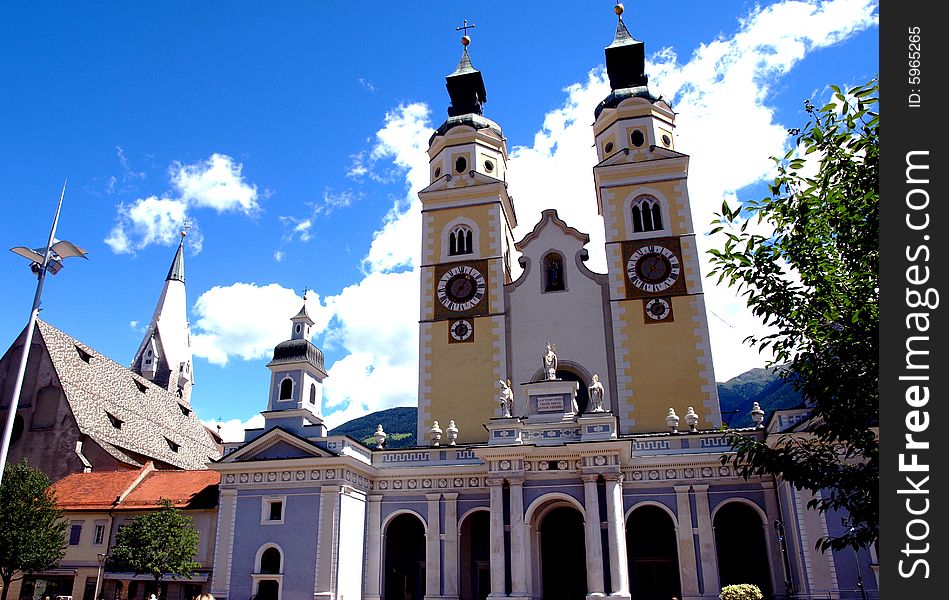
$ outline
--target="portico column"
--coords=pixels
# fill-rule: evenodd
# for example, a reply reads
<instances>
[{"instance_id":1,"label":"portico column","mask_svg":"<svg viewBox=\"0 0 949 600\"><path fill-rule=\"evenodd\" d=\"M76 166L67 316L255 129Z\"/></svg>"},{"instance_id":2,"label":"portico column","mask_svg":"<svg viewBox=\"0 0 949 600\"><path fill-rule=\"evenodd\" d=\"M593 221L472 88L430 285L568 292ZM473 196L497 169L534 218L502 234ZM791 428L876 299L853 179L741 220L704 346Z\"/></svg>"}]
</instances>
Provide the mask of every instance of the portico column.
<instances>
[{"instance_id":1,"label":"portico column","mask_svg":"<svg viewBox=\"0 0 949 600\"><path fill-rule=\"evenodd\" d=\"M428 524L426 538L426 586L425 599L431 599L440 598L441 591L440 587L441 569L440 561L441 553L440 501L441 497L440 493L425 494L428 502L427 519Z\"/></svg>"},{"instance_id":2,"label":"portico column","mask_svg":"<svg viewBox=\"0 0 949 600\"><path fill-rule=\"evenodd\" d=\"M378 600L381 596L381 577L382 573L381 564L382 541L381 522L381 506L382 494L373 494L368 497L368 514L367 537L365 587L365 600Z\"/></svg>"},{"instance_id":3,"label":"portico column","mask_svg":"<svg viewBox=\"0 0 949 600\"><path fill-rule=\"evenodd\" d=\"M623 475L619 473L608 473L604 475L606 491L608 538L610 558L611 583L612 587L611 596L625 598L630 598L624 511L622 488Z\"/></svg>"},{"instance_id":4,"label":"portico column","mask_svg":"<svg viewBox=\"0 0 949 600\"><path fill-rule=\"evenodd\" d=\"M692 485L695 496L697 517L699 533L699 545L701 554L704 589L703 596L717 597L720 592L720 586L718 568L718 558L715 552L714 532L710 514L708 495L708 485Z\"/></svg>"},{"instance_id":5,"label":"portico column","mask_svg":"<svg viewBox=\"0 0 949 600\"><path fill-rule=\"evenodd\" d=\"M585 474L580 477L584 481L585 519L585 536L588 597L600 597L604 595L604 586L601 532L597 485L598 474Z\"/></svg>"},{"instance_id":6,"label":"portico column","mask_svg":"<svg viewBox=\"0 0 949 600\"><path fill-rule=\"evenodd\" d=\"M447 600L454 600L458 598L458 584L459 580L458 569L458 534L457 501L458 493L442 493L445 500L445 521L444 568L444 592L443 597Z\"/></svg>"},{"instance_id":7,"label":"portico column","mask_svg":"<svg viewBox=\"0 0 949 600\"><path fill-rule=\"evenodd\" d=\"M527 567L525 541L524 507L523 502L523 478L508 478L510 489L510 523L511 557L512 597L527 597Z\"/></svg>"},{"instance_id":8,"label":"portico column","mask_svg":"<svg viewBox=\"0 0 949 600\"><path fill-rule=\"evenodd\" d=\"M699 591L692 516L689 495L690 485L675 485L674 489L676 493L677 528L679 575L683 600L689 600L701 596Z\"/></svg>"},{"instance_id":9,"label":"portico column","mask_svg":"<svg viewBox=\"0 0 949 600\"><path fill-rule=\"evenodd\" d=\"M485 481L490 488L490 525L489 529L490 541L490 558L491 592L488 598L501 598L507 596L505 586L505 555L503 509L503 478L489 478Z\"/></svg>"}]
</instances>

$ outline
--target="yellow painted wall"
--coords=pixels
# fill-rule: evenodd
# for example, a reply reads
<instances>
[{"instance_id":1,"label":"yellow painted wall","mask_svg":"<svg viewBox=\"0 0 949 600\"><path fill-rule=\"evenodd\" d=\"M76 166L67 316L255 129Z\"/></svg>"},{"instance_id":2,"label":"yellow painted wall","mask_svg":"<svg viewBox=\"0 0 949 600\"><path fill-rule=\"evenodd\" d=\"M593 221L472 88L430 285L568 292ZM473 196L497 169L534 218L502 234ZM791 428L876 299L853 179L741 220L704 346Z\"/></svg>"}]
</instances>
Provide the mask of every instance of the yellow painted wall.
<instances>
[{"instance_id":1,"label":"yellow painted wall","mask_svg":"<svg viewBox=\"0 0 949 600\"><path fill-rule=\"evenodd\" d=\"M475 342L448 344L448 321L440 321L433 324L432 331L433 350L429 365L422 365L431 375L431 419L437 420L444 431L452 418L460 430L458 442L485 441L488 435L482 425L496 415L499 365L495 361L495 348L502 343L494 332L498 323L504 317L482 317L475 319ZM421 432L426 443L429 439L427 428L432 427L430 422L425 424L426 430Z\"/></svg>"},{"instance_id":2,"label":"yellow painted wall","mask_svg":"<svg viewBox=\"0 0 949 600\"><path fill-rule=\"evenodd\" d=\"M631 376L632 398L632 409L627 405L622 409L636 421L635 431L662 431L666 429L665 418L669 407L674 408L681 419L690 405L700 416L699 429L718 426L704 419L706 410L703 404L709 395L702 388L706 381L701 377L703 353L695 346L705 344L696 330L699 302L692 296L672 297L674 323L645 324L640 300L625 301L627 308L620 324L630 340L627 362L630 366L624 375ZM680 423L680 428L686 427L683 419Z\"/></svg>"}]
</instances>

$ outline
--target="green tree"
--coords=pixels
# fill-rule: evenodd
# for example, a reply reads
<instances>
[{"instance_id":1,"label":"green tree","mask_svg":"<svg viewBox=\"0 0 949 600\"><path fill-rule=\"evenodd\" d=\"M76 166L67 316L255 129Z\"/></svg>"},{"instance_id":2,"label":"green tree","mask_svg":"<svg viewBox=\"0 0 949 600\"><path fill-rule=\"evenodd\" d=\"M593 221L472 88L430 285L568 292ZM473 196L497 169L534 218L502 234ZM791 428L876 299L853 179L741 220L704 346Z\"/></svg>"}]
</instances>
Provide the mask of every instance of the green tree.
<instances>
[{"instance_id":1,"label":"green tree","mask_svg":"<svg viewBox=\"0 0 949 600\"><path fill-rule=\"evenodd\" d=\"M796 146L777 162L777 177L770 186L770 197L731 209L726 202L713 223L712 233L724 232L724 248L710 250L713 277L736 288L754 314L762 319L765 329L745 341L773 355L769 363L797 388L813 414L803 435L785 435L772 446L748 436L733 437L733 462L743 475L770 473L779 476L794 486L823 494L809 505L822 511L846 510L852 527L844 535L817 540L818 549L866 546L878 539L879 510L878 389L879 144L878 79L844 92L833 86L834 100L819 109L806 101L807 125L788 132L795 137Z\"/></svg>"},{"instance_id":2,"label":"green tree","mask_svg":"<svg viewBox=\"0 0 949 600\"><path fill-rule=\"evenodd\" d=\"M19 463L8 463L5 468L0 493L0 578L3 588L0 599L6 600L10 584L18 573L42 571L57 565L65 553L67 523L63 518L63 511L57 507L54 495L49 488L50 479L39 470L29 467L25 459Z\"/></svg>"},{"instance_id":3,"label":"green tree","mask_svg":"<svg viewBox=\"0 0 949 600\"><path fill-rule=\"evenodd\" d=\"M199 537L192 518L175 508L170 500L162 498L159 502L161 508L157 511L135 517L117 533L115 543L108 559L109 569L117 571L130 571L136 574L148 574L154 579L156 590L160 589L159 582L167 574L177 577L190 577L200 565L192 559L198 551Z\"/></svg>"}]
</instances>

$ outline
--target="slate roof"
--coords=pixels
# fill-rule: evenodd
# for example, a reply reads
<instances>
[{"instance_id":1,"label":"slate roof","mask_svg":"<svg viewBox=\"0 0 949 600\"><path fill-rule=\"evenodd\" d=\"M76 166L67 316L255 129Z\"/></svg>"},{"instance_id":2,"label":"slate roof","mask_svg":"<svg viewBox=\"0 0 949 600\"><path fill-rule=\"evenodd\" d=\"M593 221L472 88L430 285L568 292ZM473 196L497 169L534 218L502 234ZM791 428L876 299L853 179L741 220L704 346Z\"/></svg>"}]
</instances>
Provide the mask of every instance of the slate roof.
<instances>
[{"instance_id":1,"label":"slate roof","mask_svg":"<svg viewBox=\"0 0 949 600\"><path fill-rule=\"evenodd\" d=\"M154 384L42 320L37 320L37 329L44 342L68 403L81 432L92 438L120 461L141 467L142 457L183 469L204 469L208 462L221 457L221 449L192 409L174 394ZM121 421L120 427L114 427L113 418Z\"/></svg>"},{"instance_id":2,"label":"slate roof","mask_svg":"<svg viewBox=\"0 0 949 600\"><path fill-rule=\"evenodd\" d=\"M139 470L82 473L74 473L54 483L52 489L56 496L58 506L66 510L108 510L117 509L136 510L160 507L158 501L163 498L171 500L178 508L197 509L214 508L217 504L220 475L217 471L203 470L184 471L174 470L155 470L153 463L148 463Z\"/></svg>"}]
</instances>

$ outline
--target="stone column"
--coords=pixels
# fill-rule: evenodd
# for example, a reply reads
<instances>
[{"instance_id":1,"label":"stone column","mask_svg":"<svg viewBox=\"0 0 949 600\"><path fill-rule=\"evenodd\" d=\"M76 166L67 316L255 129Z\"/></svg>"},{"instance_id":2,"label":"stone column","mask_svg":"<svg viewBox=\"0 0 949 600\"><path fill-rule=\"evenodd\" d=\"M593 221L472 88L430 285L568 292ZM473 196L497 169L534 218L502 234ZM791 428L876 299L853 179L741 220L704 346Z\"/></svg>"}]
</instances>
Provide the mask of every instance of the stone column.
<instances>
[{"instance_id":1,"label":"stone column","mask_svg":"<svg viewBox=\"0 0 949 600\"><path fill-rule=\"evenodd\" d=\"M426 494L427 504L427 521L428 525L426 539L426 587L425 598L429 600L441 597L440 581L441 573L440 556L441 558L440 493Z\"/></svg>"},{"instance_id":2,"label":"stone column","mask_svg":"<svg viewBox=\"0 0 949 600\"><path fill-rule=\"evenodd\" d=\"M218 520L216 528L216 539L214 543L215 550L210 591L218 597L227 597L229 590L230 571L235 528L236 512L237 490L233 488L221 488L219 494L219 503Z\"/></svg>"},{"instance_id":3,"label":"stone column","mask_svg":"<svg viewBox=\"0 0 949 600\"><path fill-rule=\"evenodd\" d=\"M585 517L585 536L588 597L600 597L604 595L603 561L602 554L602 540L597 485L598 474L584 474L580 476L584 483Z\"/></svg>"},{"instance_id":4,"label":"stone column","mask_svg":"<svg viewBox=\"0 0 949 600\"><path fill-rule=\"evenodd\" d=\"M677 528L679 573L683 600L689 600L700 597L694 538L694 531L689 494L690 486L686 485L675 485L674 489L676 493Z\"/></svg>"},{"instance_id":5,"label":"stone column","mask_svg":"<svg viewBox=\"0 0 949 600\"><path fill-rule=\"evenodd\" d=\"M699 533L699 545L701 554L704 589L703 596L710 597L717 597L720 592L720 588L717 557L715 550L714 531L711 520L708 497L708 485L692 485L695 496L697 517Z\"/></svg>"},{"instance_id":6,"label":"stone column","mask_svg":"<svg viewBox=\"0 0 949 600\"><path fill-rule=\"evenodd\" d=\"M320 490L320 500L318 528L316 576L316 589L313 598L322 599L330 599L335 596L334 573L334 568L336 564L335 556L338 546L338 530L337 526L341 487L333 485L325 485Z\"/></svg>"},{"instance_id":7,"label":"stone column","mask_svg":"<svg viewBox=\"0 0 949 600\"><path fill-rule=\"evenodd\" d=\"M443 597L447 600L454 600L458 598L458 584L459 580L458 565L459 552L458 543L457 493L442 493L445 500L445 526L444 564L443 568L444 578L444 590Z\"/></svg>"},{"instance_id":8,"label":"stone column","mask_svg":"<svg viewBox=\"0 0 949 600\"><path fill-rule=\"evenodd\" d=\"M490 556L491 590L488 598L498 598L507 597L505 586L505 572L506 568L505 557L503 510L503 478L489 478L485 481L490 488Z\"/></svg>"},{"instance_id":9,"label":"stone column","mask_svg":"<svg viewBox=\"0 0 949 600\"><path fill-rule=\"evenodd\" d=\"M526 554L526 532L524 520L523 489L523 478L508 478L510 489L510 525L511 549L512 597L527 597L527 580L528 566Z\"/></svg>"},{"instance_id":10,"label":"stone column","mask_svg":"<svg viewBox=\"0 0 949 600\"><path fill-rule=\"evenodd\" d=\"M610 552L611 596L622 598L630 598L625 527L625 519L622 488L623 477L622 473L608 473L604 475L606 491L608 536L608 541Z\"/></svg>"},{"instance_id":11,"label":"stone column","mask_svg":"<svg viewBox=\"0 0 949 600\"><path fill-rule=\"evenodd\" d=\"M368 497L368 512L367 539L365 573L365 600L379 600L381 596L382 556L383 544L381 526L381 506L382 494L373 494Z\"/></svg>"}]
</instances>

